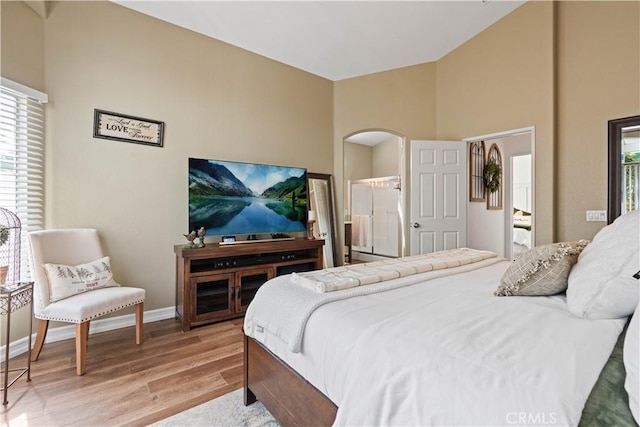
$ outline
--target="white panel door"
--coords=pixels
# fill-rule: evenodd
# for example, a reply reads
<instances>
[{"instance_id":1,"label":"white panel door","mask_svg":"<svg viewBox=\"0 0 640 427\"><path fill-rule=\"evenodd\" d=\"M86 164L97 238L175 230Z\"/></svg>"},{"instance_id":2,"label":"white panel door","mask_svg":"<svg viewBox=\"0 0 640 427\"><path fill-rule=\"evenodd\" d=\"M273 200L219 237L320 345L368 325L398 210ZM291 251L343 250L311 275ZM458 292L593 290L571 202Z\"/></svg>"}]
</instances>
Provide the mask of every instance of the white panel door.
<instances>
[{"instance_id":1,"label":"white panel door","mask_svg":"<svg viewBox=\"0 0 640 427\"><path fill-rule=\"evenodd\" d=\"M464 247L467 243L467 146L465 142L429 141L411 141L411 201L409 226L411 227L410 237L411 241L411 255L421 254Z\"/></svg>"}]
</instances>

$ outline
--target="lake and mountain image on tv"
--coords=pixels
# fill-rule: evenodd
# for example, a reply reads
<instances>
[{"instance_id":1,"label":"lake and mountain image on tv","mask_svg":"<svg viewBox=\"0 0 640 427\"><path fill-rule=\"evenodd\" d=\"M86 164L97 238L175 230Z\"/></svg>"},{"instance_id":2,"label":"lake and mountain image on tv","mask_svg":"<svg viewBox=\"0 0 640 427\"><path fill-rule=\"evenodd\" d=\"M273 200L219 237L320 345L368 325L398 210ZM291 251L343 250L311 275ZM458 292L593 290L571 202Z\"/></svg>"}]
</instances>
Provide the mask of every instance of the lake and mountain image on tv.
<instances>
[{"instance_id":1,"label":"lake and mountain image on tv","mask_svg":"<svg viewBox=\"0 0 640 427\"><path fill-rule=\"evenodd\" d=\"M189 230L196 230L203 226L207 231L206 235L248 235L264 233L286 233L306 231L307 211L307 188L306 169L298 168L223 161L189 158Z\"/></svg>"}]
</instances>

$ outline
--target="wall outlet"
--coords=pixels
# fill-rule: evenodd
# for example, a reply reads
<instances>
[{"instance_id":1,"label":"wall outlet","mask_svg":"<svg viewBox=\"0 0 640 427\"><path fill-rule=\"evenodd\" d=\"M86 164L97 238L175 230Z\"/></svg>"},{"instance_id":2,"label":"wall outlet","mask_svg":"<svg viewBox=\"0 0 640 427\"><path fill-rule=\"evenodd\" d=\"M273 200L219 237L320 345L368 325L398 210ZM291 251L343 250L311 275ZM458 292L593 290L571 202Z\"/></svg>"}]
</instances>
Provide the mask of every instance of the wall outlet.
<instances>
[{"instance_id":1,"label":"wall outlet","mask_svg":"<svg viewBox=\"0 0 640 427\"><path fill-rule=\"evenodd\" d=\"M586 221L605 222L607 221L607 211L603 210L587 210L586 213Z\"/></svg>"}]
</instances>

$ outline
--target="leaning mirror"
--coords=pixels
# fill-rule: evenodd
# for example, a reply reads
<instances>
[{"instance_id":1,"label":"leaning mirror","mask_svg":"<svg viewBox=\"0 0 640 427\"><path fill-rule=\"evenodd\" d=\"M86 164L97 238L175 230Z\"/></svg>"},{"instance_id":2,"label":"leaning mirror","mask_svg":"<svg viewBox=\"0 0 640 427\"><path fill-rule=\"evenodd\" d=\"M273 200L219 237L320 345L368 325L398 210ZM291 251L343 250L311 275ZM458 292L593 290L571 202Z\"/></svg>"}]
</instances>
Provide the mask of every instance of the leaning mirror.
<instances>
[{"instance_id":1,"label":"leaning mirror","mask_svg":"<svg viewBox=\"0 0 640 427\"><path fill-rule=\"evenodd\" d=\"M316 222L313 228L313 234L315 238L324 239L325 243L323 250L324 264L325 268L333 267L337 265L336 237L336 232L334 212L333 187L332 176L327 174L308 173L309 210L314 212Z\"/></svg>"},{"instance_id":2,"label":"leaning mirror","mask_svg":"<svg viewBox=\"0 0 640 427\"><path fill-rule=\"evenodd\" d=\"M609 159L608 194L608 223L612 222L619 216L629 211L637 210L640 206L640 115L625 118L610 120L608 124L608 145Z\"/></svg>"}]
</instances>

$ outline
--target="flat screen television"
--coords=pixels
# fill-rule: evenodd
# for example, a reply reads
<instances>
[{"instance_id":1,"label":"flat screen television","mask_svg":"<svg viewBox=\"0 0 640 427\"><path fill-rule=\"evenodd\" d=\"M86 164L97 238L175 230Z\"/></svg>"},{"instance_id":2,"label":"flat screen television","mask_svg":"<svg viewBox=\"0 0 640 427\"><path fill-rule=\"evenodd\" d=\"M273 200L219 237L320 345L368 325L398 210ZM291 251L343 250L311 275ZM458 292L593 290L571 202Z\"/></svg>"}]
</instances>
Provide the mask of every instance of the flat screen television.
<instances>
[{"instance_id":1,"label":"flat screen television","mask_svg":"<svg viewBox=\"0 0 640 427\"><path fill-rule=\"evenodd\" d=\"M193 158L189 158L189 231L197 230L201 227L205 227L207 236L235 236L240 240L258 238L257 235L264 234L296 236L306 235L307 227L307 171L303 168Z\"/></svg>"}]
</instances>

